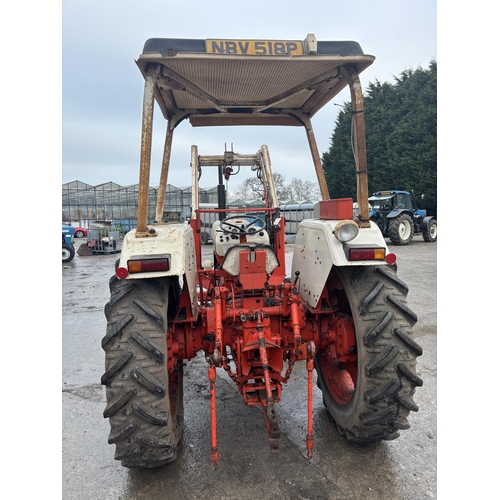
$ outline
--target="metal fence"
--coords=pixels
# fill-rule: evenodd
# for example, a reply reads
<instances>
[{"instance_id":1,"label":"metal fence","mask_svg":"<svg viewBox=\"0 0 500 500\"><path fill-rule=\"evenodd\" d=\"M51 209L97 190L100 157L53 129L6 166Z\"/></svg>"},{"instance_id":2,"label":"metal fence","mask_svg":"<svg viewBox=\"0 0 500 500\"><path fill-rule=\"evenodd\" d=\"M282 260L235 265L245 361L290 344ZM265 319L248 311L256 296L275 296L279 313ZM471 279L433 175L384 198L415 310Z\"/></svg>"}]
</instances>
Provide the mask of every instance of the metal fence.
<instances>
[{"instance_id":1,"label":"metal fence","mask_svg":"<svg viewBox=\"0 0 500 500\"><path fill-rule=\"evenodd\" d=\"M280 205L280 213L285 219L285 234L290 235L295 235L297 232L299 224L305 219L314 218L314 203L306 202L302 203L299 203Z\"/></svg>"}]
</instances>

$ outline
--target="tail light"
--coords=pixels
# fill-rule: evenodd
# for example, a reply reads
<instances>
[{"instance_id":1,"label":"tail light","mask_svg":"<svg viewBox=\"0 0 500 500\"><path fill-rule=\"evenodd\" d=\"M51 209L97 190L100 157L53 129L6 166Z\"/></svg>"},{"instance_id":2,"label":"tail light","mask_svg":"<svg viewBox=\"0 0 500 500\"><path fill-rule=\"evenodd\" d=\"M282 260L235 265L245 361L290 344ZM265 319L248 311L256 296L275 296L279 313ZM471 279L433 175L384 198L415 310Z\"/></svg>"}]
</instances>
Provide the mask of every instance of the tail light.
<instances>
[{"instance_id":1,"label":"tail light","mask_svg":"<svg viewBox=\"0 0 500 500\"><path fill-rule=\"evenodd\" d=\"M155 272L164 272L170 269L168 257L159 257L155 258L150 258L136 259L127 261L127 268L123 267L119 267L116 271L117 276L121 279L126 278L129 274Z\"/></svg>"},{"instance_id":2,"label":"tail light","mask_svg":"<svg viewBox=\"0 0 500 500\"><path fill-rule=\"evenodd\" d=\"M371 260L384 261L386 258L386 249L383 247L361 247L347 246L346 244L345 248L348 260L351 261L360 261Z\"/></svg>"},{"instance_id":3,"label":"tail light","mask_svg":"<svg viewBox=\"0 0 500 500\"><path fill-rule=\"evenodd\" d=\"M168 258L154 258L156 259L133 260L129 260L127 264L129 273L156 272L161 272L169 270L169 262Z\"/></svg>"}]
</instances>

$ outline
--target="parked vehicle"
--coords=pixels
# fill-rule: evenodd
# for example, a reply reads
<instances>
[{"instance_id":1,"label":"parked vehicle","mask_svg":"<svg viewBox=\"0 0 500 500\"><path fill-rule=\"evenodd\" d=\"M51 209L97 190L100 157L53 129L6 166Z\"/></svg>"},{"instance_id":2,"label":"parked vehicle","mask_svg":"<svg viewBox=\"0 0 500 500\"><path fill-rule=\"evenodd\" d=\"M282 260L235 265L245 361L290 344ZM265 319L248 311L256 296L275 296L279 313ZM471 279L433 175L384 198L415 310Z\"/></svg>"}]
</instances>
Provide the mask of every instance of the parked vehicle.
<instances>
[{"instance_id":1,"label":"parked vehicle","mask_svg":"<svg viewBox=\"0 0 500 500\"><path fill-rule=\"evenodd\" d=\"M76 238L82 238L87 237L87 229L82 227L75 227L75 231L74 236Z\"/></svg>"},{"instance_id":2,"label":"parked vehicle","mask_svg":"<svg viewBox=\"0 0 500 500\"><path fill-rule=\"evenodd\" d=\"M73 225L71 221L64 221L63 219L62 223L63 225L70 226L74 228L74 238L80 238L87 237L87 229L82 227L76 226Z\"/></svg>"},{"instance_id":3,"label":"parked vehicle","mask_svg":"<svg viewBox=\"0 0 500 500\"><path fill-rule=\"evenodd\" d=\"M65 263L72 261L75 255L74 242L73 238L74 232L74 227L66 225L62 225L62 262Z\"/></svg>"},{"instance_id":4,"label":"parked vehicle","mask_svg":"<svg viewBox=\"0 0 500 500\"><path fill-rule=\"evenodd\" d=\"M358 75L374 61L356 42L318 41L311 33L302 41L149 39L136 62L145 80L137 226L124 236L121 254L109 283L111 297L104 310L108 326L101 343L105 353L105 370L100 382L107 387L104 417L110 419L109 443L116 446L115 457L125 467L153 468L165 465L176 458L184 423L183 364L202 352L207 362L207 385L210 389L208 436L198 436L210 443L212 464L218 464L216 369L224 369L239 390L245 405L261 407L271 453L278 453L280 432L276 406L296 363L304 362L308 374L303 396L308 405L304 436L309 459L313 452L313 373L315 369L323 400L340 433L351 443L366 445L397 438L400 431L409 428L408 415L419 409L413 399L416 387L423 384L416 370L416 359L423 352L411 333L417 317L407 304L408 287L397 275L395 261L376 222L370 221L362 91ZM303 220L298 227L290 277L285 267L285 218L281 215L272 172L269 148L264 143L256 153L241 154L228 149L221 154L200 155L196 145L191 146L190 172L185 175L191 182L191 217L188 224L163 221L164 197L158 196L155 223L147 224L154 100L167 120L164 154L157 192L166 194L173 130L186 118L195 126L248 125L304 126L323 201L314 208L315 217ZM330 199L310 119L346 86L350 87L356 164L358 217L353 218L353 199ZM249 166L263 184L265 208L229 208L226 203L224 179ZM212 256L202 261L202 223L198 180L205 167L219 169L217 219L211 224Z\"/></svg>"},{"instance_id":5,"label":"parked vehicle","mask_svg":"<svg viewBox=\"0 0 500 500\"><path fill-rule=\"evenodd\" d=\"M389 238L394 245L406 245L410 243L413 238L414 234L422 233L424 241L429 242L433 242L437 241L437 221L435 216L427 216L426 210L418 209L416 198L414 194L406 191L393 190L391 191L382 191L374 193L369 199L372 208L370 210L370 218L377 223L385 237Z\"/></svg>"}]
</instances>

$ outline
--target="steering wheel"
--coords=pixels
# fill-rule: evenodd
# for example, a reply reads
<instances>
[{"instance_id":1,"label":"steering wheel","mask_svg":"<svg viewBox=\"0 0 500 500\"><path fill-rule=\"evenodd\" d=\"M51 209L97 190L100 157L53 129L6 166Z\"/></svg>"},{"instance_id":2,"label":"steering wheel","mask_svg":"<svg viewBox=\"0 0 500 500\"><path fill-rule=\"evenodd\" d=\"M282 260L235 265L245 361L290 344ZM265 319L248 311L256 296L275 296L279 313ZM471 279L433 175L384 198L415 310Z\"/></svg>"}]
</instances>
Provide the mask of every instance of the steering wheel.
<instances>
[{"instance_id":1,"label":"steering wheel","mask_svg":"<svg viewBox=\"0 0 500 500\"><path fill-rule=\"evenodd\" d=\"M253 216L243 217L238 215L236 216L231 216L224 219L220 224L220 228L225 234L229 234L237 236L244 236L255 233L263 228L260 225L264 222L258 217ZM242 225L237 225L230 222L230 221L243 219L244 218L248 224ZM256 224L260 226L258 227L260 228L250 227Z\"/></svg>"}]
</instances>

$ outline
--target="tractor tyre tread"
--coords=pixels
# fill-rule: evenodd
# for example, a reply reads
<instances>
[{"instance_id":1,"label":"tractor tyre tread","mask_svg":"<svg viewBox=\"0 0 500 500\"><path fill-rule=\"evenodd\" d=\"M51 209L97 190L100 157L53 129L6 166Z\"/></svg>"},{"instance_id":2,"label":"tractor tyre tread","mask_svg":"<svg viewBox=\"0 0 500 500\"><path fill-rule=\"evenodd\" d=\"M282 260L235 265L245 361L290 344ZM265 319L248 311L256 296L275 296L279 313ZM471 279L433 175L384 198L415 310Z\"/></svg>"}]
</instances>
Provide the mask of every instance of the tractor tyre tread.
<instances>
[{"instance_id":1,"label":"tractor tyre tread","mask_svg":"<svg viewBox=\"0 0 500 500\"><path fill-rule=\"evenodd\" d=\"M414 232L413 220L407 213L403 213L396 217L391 221L389 222L388 229L388 236L391 241L394 245L401 246L409 244L413 238ZM407 224L409 228L408 235L405 239L401 238L400 229L401 224Z\"/></svg>"},{"instance_id":2,"label":"tractor tyre tread","mask_svg":"<svg viewBox=\"0 0 500 500\"><path fill-rule=\"evenodd\" d=\"M102 346L106 354L105 371L101 378L101 383L106 386L107 405L102 416L109 419L111 430L107 441L116 446L115 459L120 460L124 467L151 468L164 466L176 458L182 430L182 399L175 406L177 415L172 415L169 387L169 375L166 363L167 355L166 330L170 279L118 280L115 275L109 282L111 297L104 309L108 324L106 334L102 340ZM179 385L178 392L182 398L182 373L178 374ZM182 372L181 362L175 369Z\"/></svg>"},{"instance_id":3,"label":"tractor tyre tread","mask_svg":"<svg viewBox=\"0 0 500 500\"><path fill-rule=\"evenodd\" d=\"M322 370L319 356L326 355L325 351L318 351L315 361L319 385L323 394L323 400L341 435L345 436L348 442L367 445L383 440L391 440L399 437L399 430L409 428L407 417L411 411L417 411L418 407L413 400L415 388L422 385L422 379L417 375L416 358L422 354L422 349L412 337L412 329L417 317L406 305L407 288L389 267L368 266L362 269L350 268L339 268L334 270L346 293L355 325L358 361L357 378L352 398L345 404L336 401L328 388Z\"/></svg>"},{"instance_id":4,"label":"tractor tyre tread","mask_svg":"<svg viewBox=\"0 0 500 500\"><path fill-rule=\"evenodd\" d=\"M422 232L424 241L427 242L436 242L437 240L437 223L436 219L432 219L429 223L424 231Z\"/></svg>"},{"instance_id":5,"label":"tractor tyre tread","mask_svg":"<svg viewBox=\"0 0 500 500\"><path fill-rule=\"evenodd\" d=\"M75 249L73 246L63 242L62 246L63 250L66 250L67 254L67 256L62 258L62 262L65 263L71 262L75 256Z\"/></svg>"}]
</instances>

